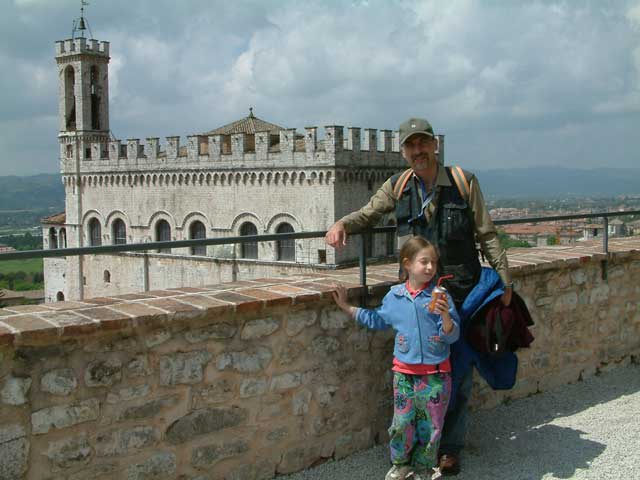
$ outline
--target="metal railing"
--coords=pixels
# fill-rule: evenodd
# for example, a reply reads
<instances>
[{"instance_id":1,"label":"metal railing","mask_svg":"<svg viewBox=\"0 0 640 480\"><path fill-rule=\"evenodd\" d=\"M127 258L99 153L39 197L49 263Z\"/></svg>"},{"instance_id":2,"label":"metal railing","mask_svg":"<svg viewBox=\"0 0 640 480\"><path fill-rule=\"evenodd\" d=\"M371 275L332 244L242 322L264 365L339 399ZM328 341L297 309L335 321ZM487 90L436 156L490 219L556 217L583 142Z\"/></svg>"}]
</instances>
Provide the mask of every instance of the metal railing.
<instances>
[{"instance_id":1,"label":"metal railing","mask_svg":"<svg viewBox=\"0 0 640 480\"><path fill-rule=\"evenodd\" d=\"M187 247L236 244L302 239L320 238L325 236L326 231L312 231L288 233L195 239L172 241L80 247L39 250L19 251L0 254L0 261L21 259L77 256L89 254L93 255L115 253L156 250ZM603 252L608 254L608 218L613 217L632 215L640 215L640 210L630 210L632 211L604 212L585 214L560 215L536 217L528 217L500 220L494 220L494 225L501 225L531 223L541 223L554 221L596 218L602 218L604 222L603 229ZM375 227L356 234L361 237L359 256L360 282L365 296L367 291L366 274L370 234L395 232L395 225L386 227Z\"/></svg>"}]
</instances>

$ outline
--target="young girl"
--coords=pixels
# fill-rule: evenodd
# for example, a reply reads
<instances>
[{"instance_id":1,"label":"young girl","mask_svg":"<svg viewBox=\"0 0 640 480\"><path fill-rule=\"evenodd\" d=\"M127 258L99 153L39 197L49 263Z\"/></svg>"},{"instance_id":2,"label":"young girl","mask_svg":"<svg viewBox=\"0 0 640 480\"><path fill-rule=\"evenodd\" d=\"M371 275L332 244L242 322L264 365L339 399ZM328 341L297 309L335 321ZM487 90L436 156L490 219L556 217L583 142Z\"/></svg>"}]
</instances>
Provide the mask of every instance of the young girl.
<instances>
[{"instance_id":1,"label":"young girl","mask_svg":"<svg viewBox=\"0 0 640 480\"><path fill-rule=\"evenodd\" d=\"M371 329L383 329L392 328L396 331L393 363L394 417L389 431L392 468L386 474L385 480L415 480L430 479L432 470L436 464L438 447L451 390L451 368L449 360L449 345L459 338L459 317L452 300L448 294L437 300L433 312L429 311L437 267L438 257L435 247L424 238L416 236L407 241L400 251L401 279L404 283L392 287L379 308L372 310L353 307L347 303L346 289L339 285L333 296L337 306Z\"/></svg>"}]
</instances>

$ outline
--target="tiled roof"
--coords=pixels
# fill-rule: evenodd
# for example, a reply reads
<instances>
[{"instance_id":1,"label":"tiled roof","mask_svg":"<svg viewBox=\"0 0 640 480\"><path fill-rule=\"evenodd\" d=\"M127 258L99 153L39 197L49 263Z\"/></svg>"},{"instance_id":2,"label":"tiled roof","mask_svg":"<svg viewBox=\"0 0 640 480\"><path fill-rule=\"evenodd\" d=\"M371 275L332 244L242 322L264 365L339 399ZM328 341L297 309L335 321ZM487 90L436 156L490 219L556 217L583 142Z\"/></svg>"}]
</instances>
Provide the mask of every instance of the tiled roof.
<instances>
[{"instance_id":1,"label":"tiled roof","mask_svg":"<svg viewBox=\"0 0 640 480\"><path fill-rule=\"evenodd\" d=\"M44 224L62 224L66 223L66 212L61 212L48 217L45 217L41 219L41 223Z\"/></svg>"},{"instance_id":2,"label":"tiled roof","mask_svg":"<svg viewBox=\"0 0 640 480\"><path fill-rule=\"evenodd\" d=\"M246 117L218 128L204 133L204 135L225 135L241 133L254 134L257 132L261 132L268 131L273 134L276 134L285 128L268 122L267 122L255 116L250 108L250 114Z\"/></svg>"}]
</instances>

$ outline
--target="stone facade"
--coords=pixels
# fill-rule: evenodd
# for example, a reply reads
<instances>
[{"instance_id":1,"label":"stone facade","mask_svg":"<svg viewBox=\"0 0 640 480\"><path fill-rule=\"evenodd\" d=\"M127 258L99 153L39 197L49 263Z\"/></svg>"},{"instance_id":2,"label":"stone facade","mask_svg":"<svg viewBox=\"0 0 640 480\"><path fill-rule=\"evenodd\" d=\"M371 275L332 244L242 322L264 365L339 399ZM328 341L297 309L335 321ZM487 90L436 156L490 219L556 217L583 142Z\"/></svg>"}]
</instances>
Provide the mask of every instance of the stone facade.
<instances>
[{"instance_id":1,"label":"stone facade","mask_svg":"<svg viewBox=\"0 0 640 480\"><path fill-rule=\"evenodd\" d=\"M332 284L338 280L347 285L354 301L359 297L358 272L348 269L314 274L165 290L42 305L20 306L0 310L0 478L49 480L110 479L271 479L275 474L294 472L329 458L338 458L385 440L391 410L391 370L392 332L373 332L359 327L336 308L331 299ZM600 245L515 251L508 253L517 290L528 304L535 322L533 348L519 352L520 364L517 386L508 392L493 392L477 378L473 407L485 408L581 379L640 356L640 242L631 238L610 241L611 254L598 253ZM378 302L396 280L397 264L370 266L368 274L372 305Z\"/></svg>"},{"instance_id":2,"label":"stone facade","mask_svg":"<svg viewBox=\"0 0 640 480\"><path fill-rule=\"evenodd\" d=\"M163 145L158 138L118 140L110 137L108 91L109 43L74 39L55 43L59 75L60 163L65 192L65 214L46 220L42 230L46 248L70 247L198 238L195 233L198 228L207 237L239 236L249 223L257 234L277 233L284 226L296 232L325 230L337 219L368 200L372 193L391 175L406 166L398 150L396 132L349 127L325 126L323 139L318 138L318 127L306 127L303 134L261 120L253 115L210 132L188 136L186 143L176 136L168 137ZM249 272L261 276L272 271L270 264L278 261L286 267L296 264L327 266L351 261L357 257L357 245L336 253L331 249L327 250L322 239L297 240L292 253L283 258L274 242L259 244L255 255L248 255L238 246L207 247L205 253L176 248L169 253L175 257L194 257L146 283L141 283L140 260L132 256L72 257L45 261L45 297L48 302L63 298L70 300L135 291L154 282L160 288L182 285L201 285L222 279L251 278ZM236 266L236 273L208 260L197 261L204 256L225 259L240 259L250 256L253 262L268 267ZM391 250L384 239L380 239L371 254L375 256L385 255ZM199 274L191 275L179 270L198 264Z\"/></svg>"}]
</instances>

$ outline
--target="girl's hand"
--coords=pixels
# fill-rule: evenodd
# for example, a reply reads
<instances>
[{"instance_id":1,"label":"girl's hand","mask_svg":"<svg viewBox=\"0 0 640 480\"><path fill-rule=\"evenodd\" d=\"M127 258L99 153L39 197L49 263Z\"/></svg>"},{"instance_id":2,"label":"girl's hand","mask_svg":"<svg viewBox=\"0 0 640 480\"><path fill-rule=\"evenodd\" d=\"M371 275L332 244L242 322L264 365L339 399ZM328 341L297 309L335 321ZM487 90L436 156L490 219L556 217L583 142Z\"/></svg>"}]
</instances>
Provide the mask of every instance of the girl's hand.
<instances>
[{"instance_id":1,"label":"girl's hand","mask_svg":"<svg viewBox=\"0 0 640 480\"><path fill-rule=\"evenodd\" d=\"M444 334L448 334L452 331L454 326L449 313L449 305L447 296L443 296L438 299L435 306L434 313L440 314L442 318L442 329Z\"/></svg>"},{"instance_id":2,"label":"girl's hand","mask_svg":"<svg viewBox=\"0 0 640 480\"><path fill-rule=\"evenodd\" d=\"M338 307L347 313L351 315L353 314L354 307L350 306L348 302L348 298L346 288L341 284L335 284L334 286L335 290L332 294L334 300Z\"/></svg>"},{"instance_id":3,"label":"girl's hand","mask_svg":"<svg viewBox=\"0 0 640 480\"><path fill-rule=\"evenodd\" d=\"M435 313L442 315L448 315L449 313L449 307L448 300L447 296L443 295L437 301L435 305L434 312Z\"/></svg>"}]
</instances>

